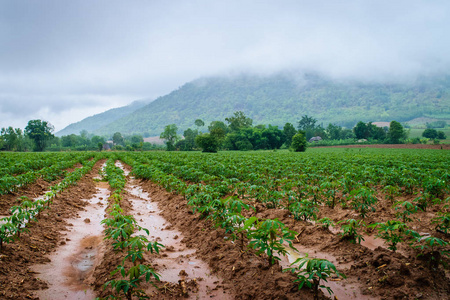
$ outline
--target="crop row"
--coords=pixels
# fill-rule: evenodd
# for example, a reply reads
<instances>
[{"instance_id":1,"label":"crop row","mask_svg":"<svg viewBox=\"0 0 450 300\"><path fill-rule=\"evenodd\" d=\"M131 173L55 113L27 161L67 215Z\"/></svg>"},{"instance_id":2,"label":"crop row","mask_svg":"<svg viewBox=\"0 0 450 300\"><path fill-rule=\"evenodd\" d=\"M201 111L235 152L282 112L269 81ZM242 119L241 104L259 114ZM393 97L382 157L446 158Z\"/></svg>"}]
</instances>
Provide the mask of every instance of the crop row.
<instances>
[{"instance_id":1,"label":"crop row","mask_svg":"<svg viewBox=\"0 0 450 300\"><path fill-rule=\"evenodd\" d=\"M406 215L411 214L412 206L417 207L416 211L425 210L431 205L442 202L445 194L449 193L450 183L447 177L448 170L434 170L432 174L424 179L424 184L420 191L413 185L408 185L402 190L397 184L382 186L376 185L371 181L354 180L351 176L352 172L348 171L340 175L336 173L328 176L318 173L305 174L300 172L296 177L275 178L262 174L252 173L246 175L249 180L244 181L234 177L218 176L216 172L209 170L209 173L204 172L205 168L193 156L191 160L185 159L187 165L181 165L162 161L160 156L158 160L152 157L136 156L135 160L156 169L160 172L171 174L187 182L196 183L202 183L208 185L213 198L217 194L222 197L230 193L237 194L240 198L254 200L263 203L270 208L282 207L290 210L296 219L315 219L319 205L327 205L333 208L338 204L345 208L350 207L359 213L362 218L376 210L380 191L397 208L399 217L406 221ZM412 202L399 202L395 200L403 193L416 196ZM413 181L407 173L402 181ZM222 168L228 170L234 168L233 163ZM175 190L170 187L172 179L168 178L168 190ZM433 174L440 171L444 177L437 177ZM216 165L211 160L210 165Z\"/></svg>"},{"instance_id":2,"label":"crop row","mask_svg":"<svg viewBox=\"0 0 450 300\"><path fill-rule=\"evenodd\" d=\"M27 226L29 222L38 220L40 213L45 209L49 208L57 194L60 193L69 187L73 185L92 169L98 159L92 159L94 160L84 162L84 166L75 170L67 175L62 181L50 188L50 191L45 194L43 199L38 199L33 201L28 198L23 196L17 199L21 204L10 208L11 214L10 216L0 219L0 252L3 248L3 243L7 244L12 243L15 239L20 238L20 234L27 231Z\"/></svg>"},{"instance_id":3,"label":"crop row","mask_svg":"<svg viewBox=\"0 0 450 300\"><path fill-rule=\"evenodd\" d=\"M246 175L249 181L241 181L236 178L223 176L219 177L210 170L218 169L212 165L207 174L201 162L194 159L179 158L187 161L186 166L180 163L174 164L174 156L168 157L169 162L161 161L166 156L158 154L156 158L151 155L126 158L132 166L135 176L156 181L168 190L184 195L194 210L201 213L206 217L218 218L222 227L227 222L217 216L217 208L228 205L229 201L248 200L237 206L242 207L249 203L262 202L268 207L288 209L296 220L315 220L318 225L326 227L340 225L340 231L343 238L358 243L363 239L361 232L366 226L364 219L368 213L375 211L378 202L377 185L351 181L347 175L350 171L344 173L342 177L344 185L333 184L329 177L311 176L306 180L299 174L294 184L288 179L274 179L266 174ZM448 241L429 235L421 236L407 225L413 214L426 209L430 205L440 205L440 209L432 221L435 225L436 229L446 234L450 231L450 212L448 193L448 169L424 170L428 177L422 176L422 180L430 185L422 186L420 191L409 191L417 195L412 201L402 200L396 201L397 194L389 193L389 188L383 188L396 211L394 219L369 225L378 231L376 236L383 239L391 250L395 251L399 242L405 243L418 250L420 254L430 257L430 266L436 267L442 262L441 256L448 254ZM333 208L338 202L344 208L350 207L359 213L362 220L349 219L339 221L337 225L328 217L317 220L317 214L321 205L327 205ZM235 222L240 219L241 228L246 221L242 216L233 215ZM222 169L234 169L233 162ZM406 172L405 179L410 178ZM443 177L435 177L439 173ZM219 160L222 157L212 157ZM251 164L248 169L252 169Z\"/></svg>"},{"instance_id":4,"label":"crop row","mask_svg":"<svg viewBox=\"0 0 450 300\"><path fill-rule=\"evenodd\" d=\"M143 164L128 156L123 161L133 166L133 173L136 177L155 181L170 191L175 191L185 197L193 213L200 213L202 218L211 220L217 228L223 228L233 243L238 243L243 251L248 247L256 250L256 255L266 253L269 265L273 265L277 260L281 260L280 256L288 255L287 246L297 252L292 243L297 233L291 230L284 224L277 219L259 219L253 216L247 217L243 215L244 210L254 210L256 209L236 196L221 197L221 192L214 192L214 188L208 185L200 184L187 184L173 175L165 173L152 164ZM317 296L319 283L333 274L337 276L345 276L337 271L336 267L326 259L311 258L307 255L293 262L292 267L284 271L291 271L297 275L297 281L300 289L303 285L313 287ZM332 294L331 288L326 289ZM307 267L305 271L304 264Z\"/></svg>"},{"instance_id":5,"label":"crop row","mask_svg":"<svg viewBox=\"0 0 450 300\"><path fill-rule=\"evenodd\" d=\"M35 171L53 165L55 162L72 160L78 158L80 163L86 159L86 153L42 153L0 153L0 177L7 174L12 175L17 175L29 172L30 171Z\"/></svg>"},{"instance_id":6,"label":"crop row","mask_svg":"<svg viewBox=\"0 0 450 300\"><path fill-rule=\"evenodd\" d=\"M42 178L47 181L51 181L56 179L61 176L64 176L65 170L73 166L77 163L82 163L94 157L94 155L87 153L75 155L57 156L51 159L46 162L48 165L40 169L32 170L16 176L11 176L16 173L6 168L4 168L7 172L0 177L0 195L17 191L20 187L24 187L35 182L38 178ZM17 165L21 164L19 161Z\"/></svg>"},{"instance_id":7,"label":"crop row","mask_svg":"<svg viewBox=\"0 0 450 300\"><path fill-rule=\"evenodd\" d=\"M447 161L435 153L426 153L430 156L421 157L419 162L414 161L420 159L414 156L392 155L364 155L349 153L324 153L300 157L289 153L271 155L265 151L261 153L243 154L237 155L233 153L210 156L198 154L190 154L178 153L169 155L165 153L153 153L138 155L143 159L149 159L164 171L176 174L181 178L194 182L229 179L233 178L243 182L261 185L274 185L278 187L300 183L304 183L308 185L319 185L324 182L333 182L343 190L355 184L371 187L384 187L391 186L396 188L398 193L411 194L420 190L439 193L448 189L450 178L450 172Z\"/></svg>"},{"instance_id":8,"label":"crop row","mask_svg":"<svg viewBox=\"0 0 450 300\"><path fill-rule=\"evenodd\" d=\"M122 194L125 188L126 180L123 170L115 165L115 159L109 158L104 169L104 179L108 181L112 190L110 198L112 202L110 212L110 217L104 219L101 223L105 225L105 239L113 241L112 245L115 251L125 255L122 261L110 275L113 276L118 272L123 278L118 280L113 279L105 283L104 288L111 287L112 291L110 297L114 298L123 294L125 298L131 300L134 296L140 298L145 296L145 292L141 288L141 282L151 282L152 277L159 281L159 276L151 266L144 263L144 254L147 250L151 253L159 253L160 248L165 246L157 242L150 242L145 235L132 235L136 232L142 231L149 235L149 230L138 225L133 215L125 215L120 205L123 198Z\"/></svg>"}]
</instances>

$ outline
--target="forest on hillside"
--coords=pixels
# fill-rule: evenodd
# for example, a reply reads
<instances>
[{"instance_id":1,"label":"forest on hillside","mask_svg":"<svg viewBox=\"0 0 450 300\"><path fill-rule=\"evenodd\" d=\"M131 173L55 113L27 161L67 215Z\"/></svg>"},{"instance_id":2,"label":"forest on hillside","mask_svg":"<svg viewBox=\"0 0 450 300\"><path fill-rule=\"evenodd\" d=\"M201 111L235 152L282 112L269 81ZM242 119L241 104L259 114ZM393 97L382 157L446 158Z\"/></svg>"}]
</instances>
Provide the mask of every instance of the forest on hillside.
<instances>
[{"instance_id":1,"label":"forest on hillside","mask_svg":"<svg viewBox=\"0 0 450 300\"><path fill-rule=\"evenodd\" d=\"M223 120L235 111L242 111L258 124L269 124L282 127L286 122L294 123L304 114L315 116L320 124L330 123L349 128L353 127L358 121L369 122L396 120L402 122L424 116L445 119L450 119L450 77L434 78L424 78L408 83L367 83L329 80L316 75L306 75L299 77L283 74L274 76L264 77L245 75L230 78L218 77L203 78L186 84L169 94L159 98L136 111L103 127L98 128L94 133L101 135L119 132L126 134L136 133L157 136L163 131L165 125L173 123L180 128L188 128L197 118L209 123L214 120Z\"/></svg>"}]
</instances>

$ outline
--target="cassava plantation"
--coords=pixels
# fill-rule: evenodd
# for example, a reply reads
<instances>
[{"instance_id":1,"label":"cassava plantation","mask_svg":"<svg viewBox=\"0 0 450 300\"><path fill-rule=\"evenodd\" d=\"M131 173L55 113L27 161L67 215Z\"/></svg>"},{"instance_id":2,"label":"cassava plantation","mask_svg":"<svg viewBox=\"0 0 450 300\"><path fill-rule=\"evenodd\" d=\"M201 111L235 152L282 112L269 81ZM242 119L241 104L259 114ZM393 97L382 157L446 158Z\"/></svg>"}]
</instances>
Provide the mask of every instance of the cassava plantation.
<instances>
[{"instance_id":1,"label":"cassava plantation","mask_svg":"<svg viewBox=\"0 0 450 300\"><path fill-rule=\"evenodd\" d=\"M203 153L197 152L122 152L0 153L0 299L341 299L448 299L450 292L449 252L450 248L450 151L437 149L311 148L307 152L265 151Z\"/></svg>"}]
</instances>

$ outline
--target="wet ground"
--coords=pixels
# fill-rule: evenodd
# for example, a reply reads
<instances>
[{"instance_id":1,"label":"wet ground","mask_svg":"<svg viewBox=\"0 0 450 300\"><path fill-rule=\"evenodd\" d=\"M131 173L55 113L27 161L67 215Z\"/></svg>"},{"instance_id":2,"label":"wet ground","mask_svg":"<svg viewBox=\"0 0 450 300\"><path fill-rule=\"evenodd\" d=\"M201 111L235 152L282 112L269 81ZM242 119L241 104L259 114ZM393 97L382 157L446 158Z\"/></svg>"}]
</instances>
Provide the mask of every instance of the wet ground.
<instances>
[{"instance_id":1,"label":"wet ground","mask_svg":"<svg viewBox=\"0 0 450 300\"><path fill-rule=\"evenodd\" d=\"M50 264L36 265L32 268L40 279L48 282L49 288L35 293L40 299L69 299L90 300L95 298L95 294L89 285L92 281L91 274L94 267L98 261L101 261L102 251L101 243L103 239L103 227L100 223L104 216L106 204L106 200L109 195L109 191L104 187L97 186L97 192L92 198L88 200L89 204L85 206L85 210L78 213L78 218L66 220L72 224L69 231L65 233L65 239L57 249L47 257L51 260Z\"/></svg>"},{"instance_id":2,"label":"wet ground","mask_svg":"<svg viewBox=\"0 0 450 300\"><path fill-rule=\"evenodd\" d=\"M313 299L309 289L296 290L292 283L292 279L277 266L269 267L265 256L259 257L250 251L244 253L226 239L226 235L219 229L211 228L211 224L192 213L181 196L168 193L151 182L132 180L128 188L136 219L151 231L150 240L156 239L167 246L166 250L150 260L165 281L173 285L195 280L195 287L206 283L201 293L189 292L191 299L215 298L270 299L276 298L299 299ZM90 289L90 272L102 255L101 235L93 234L76 238L76 228L85 227L84 232L94 223L99 224L102 218L95 220L95 213L107 206L91 202L86 208L89 213L84 215L82 199L88 199L96 191L88 191L86 180L83 186L78 185L57 199L51 210L46 211L40 220L30 225L30 233L25 234L23 239L7 246L0 257L2 266L0 276L0 299L35 299L39 295L40 299L91 299L95 297ZM330 232L304 222L295 222L283 211L262 208L259 218L277 218L300 234L295 244L300 253L292 253L290 258L284 258L281 264L284 268L297 258L308 252L310 257L326 258L350 278L340 281L329 280L326 284L333 290L337 299L446 299L449 290L448 272L441 268L430 272L411 250L407 255L402 255L402 249L394 253L388 250L382 239L373 239L373 233L360 245L341 240L337 231ZM47 270L38 274L28 270L29 262L45 263L49 256L52 260ZM60 228L66 221L72 224L62 240L53 228ZM66 256L55 263L53 256L66 246L71 247ZM45 280L49 282L50 291L45 297L33 291L46 288ZM206 281L212 274L221 276L224 281ZM429 229L420 225L424 222L415 222L418 232L425 232ZM168 294L164 299L182 299L182 295ZM96 291L103 290L103 276L100 285L96 285ZM98 182L96 187L107 188L107 183ZM345 211L339 212L338 220L344 218ZM162 220L154 221L158 216L165 216ZM361 293L372 295L376 298L369 298ZM59 247L49 246L52 241ZM106 263L115 261L116 255ZM223 286L227 294L220 293ZM145 195L141 187L150 193ZM153 299L162 299L161 294ZM92 176L89 184L93 186ZM78 210L78 217L73 216ZM1 274L17 274L15 276ZM202 263L207 267L203 270Z\"/></svg>"},{"instance_id":3,"label":"wet ground","mask_svg":"<svg viewBox=\"0 0 450 300\"><path fill-rule=\"evenodd\" d=\"M161 256L152 259L154 266L160 275L161 281L168 282L174 284L181 284L181 282L194 281L198 292L188 294L187 299L232 299L230 295L225 293L221 287L222 282L217 276L212 275L207 263L197 258L195 253L195 249L189 248L182 242L183 238L182 233L172 228L171 224L163 218L156 202L152 202L151 198L148 193L144 192L137 182L137 181L130 177L126 189L132 196L129 200L132 204L133 208L133 214L141 227L149 229L150 233L149 240L155 240L163 244L165 247L161 252Z\"/></svg>"}]
</instances>

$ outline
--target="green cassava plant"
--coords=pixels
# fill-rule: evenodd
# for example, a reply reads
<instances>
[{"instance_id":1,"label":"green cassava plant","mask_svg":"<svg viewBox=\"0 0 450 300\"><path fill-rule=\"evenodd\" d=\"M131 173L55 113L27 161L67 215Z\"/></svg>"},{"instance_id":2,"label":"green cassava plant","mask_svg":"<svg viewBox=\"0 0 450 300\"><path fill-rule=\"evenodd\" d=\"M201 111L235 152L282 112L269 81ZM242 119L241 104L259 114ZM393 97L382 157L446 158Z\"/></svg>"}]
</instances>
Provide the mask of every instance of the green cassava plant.
<instances>
[{"instance_id":1,"label":"green cassava plant","mask_svg":"<svg viewBox=\"0 0 450 300\"><path fill-rule=\"evenodd\" d=\"M408 201L398 201L400 202L396 202L394 206L396 211L396 217L402 219L403 223L410 222L413 220L409 216L413 214L420 210L419 206L415 205L415 203L412 203Z\"/></svg>"},{"instance_id":2,"label":"green cassava plant","mask_svg":"<svg viewBox=\"0 0 450 300\"><path fill-rule=\"evenodd\" d=\"M407 229L407 225L401 221L393 220L388 220L387 222L377 223L370 225L369 227L375 228L378 230L378 234L376 236L381 238L390 245L387 248L395 252L397 249L397 243L404 241L405 235Z\"/></svg>"},{"instance_id":3,"label":"green cassava plant","mask_svg":"<svg viewBox=\"0 0 450 300\"><path fill-rule=\"evenodd\" d=\"M297 278L294 282L298 283L298 288L301 289L305 286L312 289L314 294L314 299L319 299L319 288L325 288L329 292L330 296L333 292L330 287L321 284L322 281L327 282L327 278L333 275L338 277L347 278L344 274L338 271L334 265L329 261L325 259L312 258L308 257L307 252L304 257L299 258L290 265L294 267L284 269L283 272L291 272L295 274Z\"/></svg>"},{"instance_id":4,"label":"green cassava plant","mask_svg":"<svg viewBox=\"0 0 450 300\"><path fill-rule=\"evenodd\" d=\"M295 232L289 229L277 219L273 220L269 219L258 221L256 217L252 217L247 220L245 225L249 227L253 224L254 228L250 229L248 233L248 237L250 241L249 246L257 250L257 254L266 253L268 257L269 265L273 265L275 262L281 259L276 255L286 255L287 253L284 245L284 241L293 249L292 241L295 237Z\"/></svg>"},{"instance_id":5,"label":"green cassava plant","mask_svg":"<svg viewBox=\"0 0 450 300\"><path fill-rule=\"evenodd\" d=\"M341 227L342 232L339 234L343 237L341 238L348 240L353 243L357 243L360 244L364 239L362 235L358 233L358 229L365 226L365 222L361 220L359 221L358 221L354 219L349 219L345 220L342 220L336 223L338 224L342 224Z\"/></svg>"},{"instance_id":6,"label":"green cassava plant","mask_svg":"<svg viewBox=\"0 0 450 300\"><path fill-rule=\"evenodd\" d=\"M325 229L329 229L330 226L333 227L335 226L335 223L330 218L326 217L323 218L318 220L317 219L317 223L322 225L320 226Z\"/></svg>"}]
</instances>

